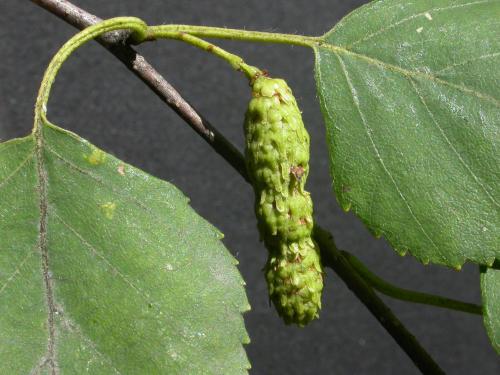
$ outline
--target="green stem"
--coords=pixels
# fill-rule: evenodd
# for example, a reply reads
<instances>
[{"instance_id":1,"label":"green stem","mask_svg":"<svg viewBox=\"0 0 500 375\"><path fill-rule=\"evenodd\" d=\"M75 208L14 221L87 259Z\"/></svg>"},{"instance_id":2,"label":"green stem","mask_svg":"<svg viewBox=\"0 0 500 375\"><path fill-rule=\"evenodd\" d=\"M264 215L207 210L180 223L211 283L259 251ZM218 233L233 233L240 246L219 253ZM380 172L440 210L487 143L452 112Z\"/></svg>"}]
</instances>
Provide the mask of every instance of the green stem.
<instances>
[{"instance_id":1,"label":"green stem","mask_svg":"<svg viewBox=\"0 0 500 375\"><path fill-rule=\"evenodd\" d=\"M312 47L321 41L321 37L315 37L291 34L287 34L264 32L214 27L186 25L160 25L158 26L152 26L148 28L148 33L147 40L154 40L158 38L175 38L174 35L181 32L195 36L205 38L225 39L247 41L270 43L276 43Z\"/></svg>"},{"instance_id":2,"label":"green stem","mask_svg":"<svg viewBox=\"0 0 500 375\"><path fill-rule=\"evenodd\" d=\"M89 27L80 32L74 36L64 44L52 59L48 67L45 72L39 91L35 107L35 115L33 131L37 139L41 139L40 135L42 122L46 121L47 104L52 86L58 72L62 65L66 60L75 50L88 41L93 39L104 33L111 31L129 29L133 30L135 39L140 40L146 38L147 26L142 20L132 17L118 17L110 19Z\"/></svg>"},{"instance_id":3,"label":"green stem","mask_svg":"<svg viewBox=\"0 0 500 375\"><path fill-rule=\"evenodd\" d=\"M195 36L182 32L158 33L157 35L154 30L155 30L162 26L154 26L148 28L148 38L152 36L156 39L161 38L166 38L179 40L211 53L227 61L235 70L242 71L251 82L257 75L263 74L261 70L255 67L246 64L242 58L234 54L230 53L219 47Z\"/></svg>"},{"instance_id":4,"label":"green stem","mask_svg":"<svg viewBox=\"0 0 500 375\"><path fill-rule=\"evenodd\" d=\"M341 251L342 254L364 279L375 289L384 294L393 298L410 302L435 306L473 314L482 315L482 306L447 298L430 294L413 291L395 286L384 280L370 271L360 260L353 255L345 251Z\"/></svg>"}]
</instances>

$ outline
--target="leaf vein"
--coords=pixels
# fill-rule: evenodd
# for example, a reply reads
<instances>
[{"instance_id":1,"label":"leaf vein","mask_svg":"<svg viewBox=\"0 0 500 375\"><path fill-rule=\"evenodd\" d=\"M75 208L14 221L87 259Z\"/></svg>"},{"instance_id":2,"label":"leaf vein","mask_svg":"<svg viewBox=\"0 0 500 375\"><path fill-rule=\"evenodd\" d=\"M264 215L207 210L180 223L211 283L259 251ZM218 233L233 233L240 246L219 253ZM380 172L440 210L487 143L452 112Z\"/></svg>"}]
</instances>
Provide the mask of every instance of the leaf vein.
<instances>
[{"instance_id":1,"label":"leaf vein","mask_svg":"<svg viewBox=\"0 0 500 375\"><path fill-rule=\"evenodd\" d=\"M0 183L0 189L7 185L8 182L18 173L19 173L32 157L33 157L35 150L33 149L23 161L6 177Z\"/></svg>"},{"instance_id":2,"label":"leaf vein","mask_svg":"<svg viewBox=\"0 0 500 375\"><path fill-rule=\"evenodd\" d=\"M96 248L96 247L89 242L72 226L68 223L59 215L57 213L55 208L51 206L51 212L63 225L67 227L74 236L94 254L115 271L126 284L136 292L138 296L142 298L146 303L154 303L155 307L159 314L167 317L171 314L166 314L160 307L159 303L154 302L150 294L145 291L137 286L131 281L115 266L100 252ZM173 329L172 334L176 335L180 334L176 328L170 324L170 329ZM161 324L165 324L165 322L172 322L171 320L161 319ZM192 345L184 338L180 339L187 345Z\"/></svg>"},{"instance_id":3,"label":"leaf vein","mask_svg":"<svg viewBox=\"0 0 500 375\"><path fill-rule=\"evenodd\" d=\"M123 190L118 190L111 185L107 183L99 177L88 171L78 166L65 158L56 151L48 146L44 146L49 152L53 153L56 157L62 161L72 169L84 175L89 177L112 191L114 193L121 196L121 197L133 202L139 206L143 210L153 215L157 221L157 223L161 225L166 225L157 214L142 202L130 194L122 191ZM162 203L167 203L166 201Z\"/></svg>"},{"instance_id":4,"label":"leaf vein","mask_svg":"<svg viewBox=\"0 0 500 375\"><path fill-rule=\"evenodd\" d=\"M68 317L66 313L64 315L64 322L67 326L68 331L75 332L102 358L106 361L109 366L113 368L114 372L119 375L123 374L113 365L113 361L109 355L106 355L99 350L93 340L92 340L86 335L82 331L80 326L74 321Z\"/></svg>"},{"instance_id":5,"label":"leaf vein","mask_svg":"<svg viewBox=\"0 0 500 375\"><path fill-rule=\"evenodd\" d=\"M375 143L371 134L372 130L368 126L366 119L360 107L359 98L356 90L352 83L342 58L336 53L335 54L339 61L345 78L350 89L352 98L360 117L375 154L376 158L381 165L385 173L386 173L409 212L411 217L416 223L421 231L441 256L443 255L440 249L428 234L422 224L413 211L408 201L400 189L394 178L385 163Z\"/></svg>"},{"instance_id":6,"label":"leaf vein","mask_svg":"<svg viewBox=\"0 0 500 375\"><path fill-rule=\"evenodd\" d=\"M374 37L384 33L389 30L402 24L417 18L422 17L426 17L426 15L432 12L439 12L448 10L453 9L466 7L491 2L490 0L481 0L477 1L463 4L452 5L447 7L433 8L424 11L420 13L414 14L382 28L362 38L355 41L346 47L348 49L360 43L364 42L373 38Z\"/></svg>"},{"instance_id":7,"label":"leaf vein","mask_svg":"<svg viewBox=\"0 0 500 375\"><path fill-rule=\"evenodd\" d=\"M433 81L438 84L448 86L464 93L473 95L480 99L490 102L500 108L500 100L481 92L462 85L455 84L427 73L408 70L399 66L390 64L366 55L359 54L343 48L329 44L320 44L320 47L331 51L337 55L340 53L364 60L369 64L380 66L384 69L393 71L407 77L414 77L421 78L425 80Z\"/></svg>"},{"instance_id":8,"label":"leaf vein","mask_svg":"<svg viewBox=\"0 0 500 375\"><path fill-rule=\"evenodd\" d=\"M428 114L432 121L438 129L440 133L453 152L454 152L460 162L467 170L473 178L481 187L491 201L498 207L500 207L500 205L489 192L486 188L483 182L476 175L473 171L465 161L460 154L448 137L440 125L435 118L432 112L428 106L423 96L422 96L415 83L411 78L409 80L412 86L419 99L424 106Z\"/></svg>"},{"instance_id":9,"label":"leaf vein","mask_svg":"<svg viewBox=\"0 0 500 375\"><path fill-rule=\"evenodd\" d=\"M451 64L435 72L436 75L442 74L444 71L460 66L476 61L496 57L500 55L500 52L494 52L496 53L491 53L472 58L459 63Z\"/></svg>"},{"instance_id":10,"label":"leaf vein","mask_svg":"<svg viewBox=\"0 0 500 375\"><path fill-rule=\"evenodd\" d=\"M45 355L42 357L41 357L37 364L35 366L30 372L30 375L39 375L41 370L45 367L48 361Z\"/></svg>"},{"instance_id":11,"label":"leaf vein","mask_svg":"<svg viewBox=\"0 0 500 375\"><path fill-rule=\"evenodd\" d=\"M51 206L51 213L65 226L87 247L90 251L104 262L123 279L124 282L142 297L146 296L149 300L150 298L149 294L145 292L135 285L115 266L101 253L90 243L75 229L57 214L56 210Z\"/></svg>"},{"instance_id":12,"label":"leaf vein","mask_svg":"<svg viewBox=\"0 0 500 375\"><path fill-rule=\"evenodd\" d=\"M17 275L20 275L21 269L29 258L33 255L34 251L30 251L18 265L11 275L9 277L4 284L0 289L0 295L4 292L7 287L13 280Z\"/></svg>"}]
</instances>

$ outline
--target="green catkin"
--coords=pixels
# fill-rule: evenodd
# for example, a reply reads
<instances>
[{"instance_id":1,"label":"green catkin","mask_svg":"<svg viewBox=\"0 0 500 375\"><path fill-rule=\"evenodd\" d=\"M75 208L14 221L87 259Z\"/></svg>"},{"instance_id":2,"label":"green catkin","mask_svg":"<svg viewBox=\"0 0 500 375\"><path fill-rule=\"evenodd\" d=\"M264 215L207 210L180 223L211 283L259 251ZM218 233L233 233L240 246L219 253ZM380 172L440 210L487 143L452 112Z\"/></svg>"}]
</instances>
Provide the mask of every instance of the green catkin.
<instances>
[{"instance_id":1,"label":"green catkin","mask_svg":"<svg viewBox=\"0 0 500 375\"><path fill-rule=\"evenodd\" d=\"M256 194L255 208L260 234L269 252L265 273L270 296L278 312L287 324L294 323L302 327L319 316L321 305L321 294L323 287L323 270L320 259L318 246L311 236L313 225L312 214L313 210L310 195L304 188L309 170L309 136L303 124L301 113L291 90L284 80L270 78L264 75L259 75L251 82L252 90L252 97L245 116L246 164Z\"/></svg>"}]
</instances>

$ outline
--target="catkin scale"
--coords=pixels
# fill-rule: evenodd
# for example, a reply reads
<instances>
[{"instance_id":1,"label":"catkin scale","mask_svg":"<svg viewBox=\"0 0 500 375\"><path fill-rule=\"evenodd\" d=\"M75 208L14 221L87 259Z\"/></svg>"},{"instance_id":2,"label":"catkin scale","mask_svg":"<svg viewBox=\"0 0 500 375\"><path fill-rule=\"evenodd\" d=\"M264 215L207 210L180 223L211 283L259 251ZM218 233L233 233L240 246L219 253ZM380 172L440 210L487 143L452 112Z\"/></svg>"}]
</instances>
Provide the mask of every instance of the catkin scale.
<instances>
[{"instance_id":1,"label":"catkin scale","mask_svg":"<svg viewBox=\"0 0 500 375\"><path fill-rule=\"evenodd\" d=\"M323 287L323 271L320 259L318 246L311 237L313 225L312 212L312 203L309 193L304 189L309 169L309 136L303 125L301 114L291 90L284 80L271 78L261 75L252 82L252 97L245 116L245 152L247 167L255 192L255 210L260 234L270 254L264 270L271 300L286 323L294 323L302 327L317 316L321 305L321 294Z\"/></svg>"}]
</instances>

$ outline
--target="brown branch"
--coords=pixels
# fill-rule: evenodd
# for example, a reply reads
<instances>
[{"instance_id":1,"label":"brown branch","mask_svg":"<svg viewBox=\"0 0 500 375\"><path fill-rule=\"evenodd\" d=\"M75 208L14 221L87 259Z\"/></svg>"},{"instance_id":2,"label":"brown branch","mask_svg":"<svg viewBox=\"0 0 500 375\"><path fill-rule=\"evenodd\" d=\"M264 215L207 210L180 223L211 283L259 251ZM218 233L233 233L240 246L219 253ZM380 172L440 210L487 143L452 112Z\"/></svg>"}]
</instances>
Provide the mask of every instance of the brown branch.
<instances>
[{"instance_id":1,"label":"brown branch","mask_svg":"<svg viewBox=\"0 0 500 375\"><path fill-rule=\"evenodd\" d=\"M205 119L140 55L132 48L125 43L128 36L127 32L114 32L102 37L99 42L119 59L137 76L147 85L168 105L219 154L248 182L248 177L243 156L236 147L232 144ZM316 224L314 236L320 246L325 265L332 268L389 333L407 354L418 368L425 374L445 374L425 350L365 281L336 247L330 234ZM30 0L80 30L102 20L65 0Z\"/></svg>"}]
</instances>

